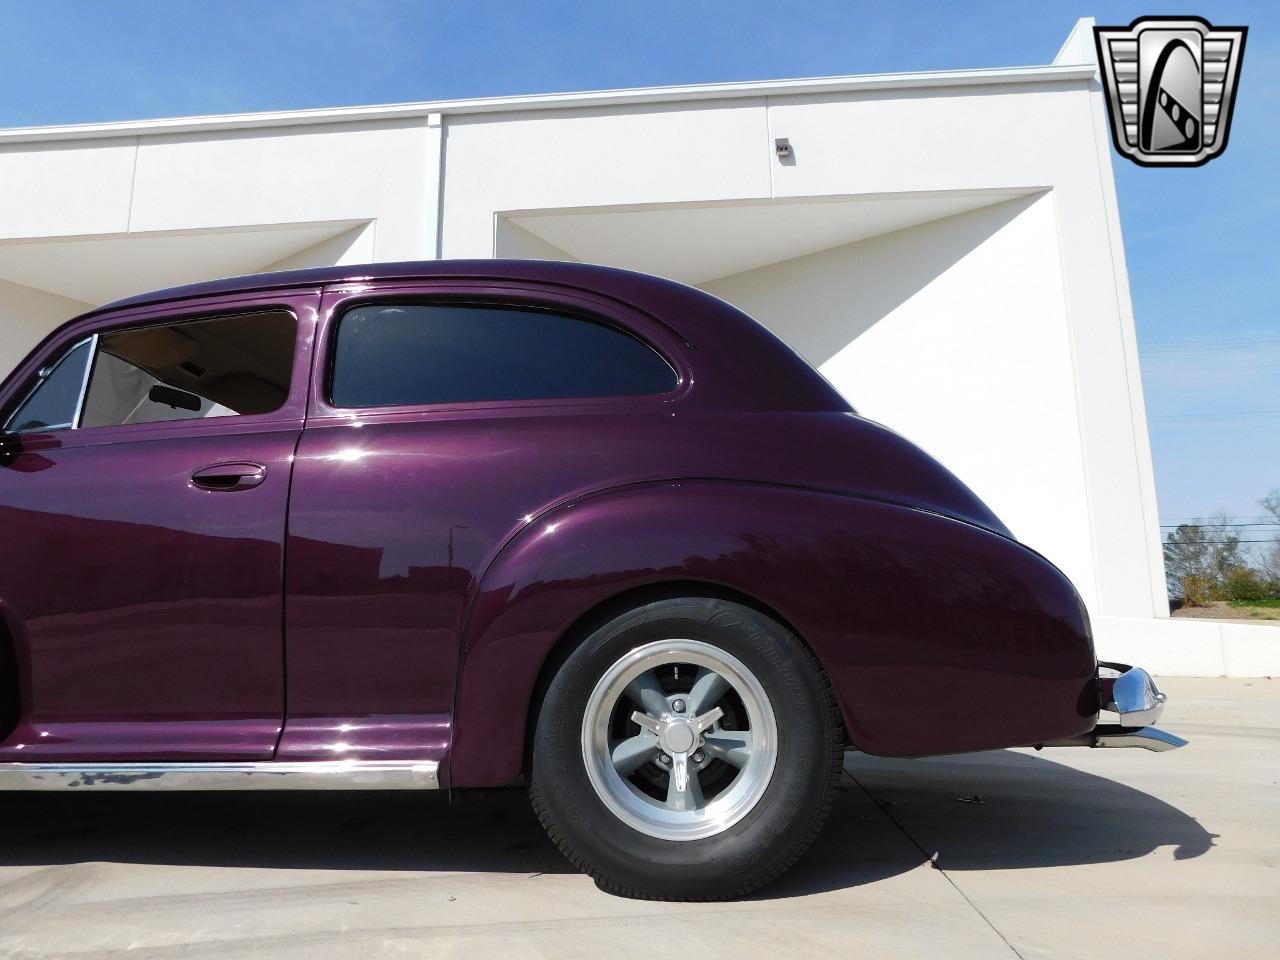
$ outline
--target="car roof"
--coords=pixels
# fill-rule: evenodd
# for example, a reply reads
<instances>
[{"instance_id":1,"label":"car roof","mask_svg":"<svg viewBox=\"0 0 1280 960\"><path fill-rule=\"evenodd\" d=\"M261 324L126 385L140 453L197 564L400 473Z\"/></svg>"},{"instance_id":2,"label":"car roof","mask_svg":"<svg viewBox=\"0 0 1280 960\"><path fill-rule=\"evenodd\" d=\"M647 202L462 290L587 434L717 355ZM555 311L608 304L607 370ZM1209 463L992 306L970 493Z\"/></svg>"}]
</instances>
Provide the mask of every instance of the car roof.
<instances>
[{"instance_id":1,"label":"car roof","mask_svg":"<svg viewBox=\"0 0 1280 960\"><path fill-rule=\"evenodd\" d=\"M94 313L174 300L293 287L301 287L398 279L434 278L481 279L526 279L585 286L605 292L610 285L626 278L644 278L659 283L669 283L658 278L621 269L596 265L545 260L463 259L455 260L407 261L318 267L223 278L153 291L118 300L95 309Z\"/></svg>"},{"instance_id":2,"label":"car roof","mask_svg":"<svg viewBox=\"0 0 1280 960\"><path fill-rule=\"evenodd\" d=\"M768 409L849 411L848 402L787 345L745 313L705 291L674 281L620 268L574 262L539 260L475 259L396 262L322 267L220 279L149 292L110 303L91 311L87 316L169 302L192 300L238 293L356 283L437 278L545 283L604 295L647 313L679 336L693 351L705 396L711 395L730 406Z\"/></svg>"}]
</instances>

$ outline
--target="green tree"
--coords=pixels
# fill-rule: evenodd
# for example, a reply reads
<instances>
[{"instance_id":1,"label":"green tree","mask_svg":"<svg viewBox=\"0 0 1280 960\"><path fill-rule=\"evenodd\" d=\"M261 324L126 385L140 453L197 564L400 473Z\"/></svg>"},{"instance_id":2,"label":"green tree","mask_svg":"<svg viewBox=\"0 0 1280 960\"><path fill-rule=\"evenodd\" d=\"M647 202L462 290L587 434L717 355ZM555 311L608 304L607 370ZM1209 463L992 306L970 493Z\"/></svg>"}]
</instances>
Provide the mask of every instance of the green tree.
<instances>
[{"instance_id":1,"label":"green tree","mask_svg":"<svg viewBox=\"0 0 1280 960\"><path fill-rule=\"evenodd\" d=\"M1273 542L1263 555L1262 572L1269 586L1273 596L1280 596L1280 532L1273 534ZM1273 489L1259 502L1270 519L1280 529L1280 486Z\"/></svg>"},{"instance_id":2,"label":"green tree","mask_svg":"<svg viewBox=\"0 0 1280 960\"><path fill-rule=\"evenodd\" d=\"M1211 521L1183 524L1167 535L1164 545L1165 568L1171 594L1182 599L1189 605L1199 605L1209 600L1226 599L1229 580L1241 569L1249 566L1242 553L1240 536L1229 517L1220 515Z\"/></svg>"}]
</instances>

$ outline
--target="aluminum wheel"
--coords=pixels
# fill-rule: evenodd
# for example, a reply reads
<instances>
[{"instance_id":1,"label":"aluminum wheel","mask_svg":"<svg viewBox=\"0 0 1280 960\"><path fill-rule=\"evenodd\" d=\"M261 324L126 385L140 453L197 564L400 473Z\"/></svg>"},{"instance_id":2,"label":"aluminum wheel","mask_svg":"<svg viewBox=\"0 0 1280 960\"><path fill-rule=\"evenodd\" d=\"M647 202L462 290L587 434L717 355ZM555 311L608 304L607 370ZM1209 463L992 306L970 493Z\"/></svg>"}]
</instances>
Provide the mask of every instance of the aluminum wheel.
<instances>
[{"instance_id":1,"label":"aluminum wheel","mask_svg":"<svg viewBox=\"0 0 1280 960\"><path fill-rule=\"evenodd\" d=\"M731 828L756 806L769 785L777 760L777 725L772 707L761 683L739 659L708 643L683 638L655 641L633 650L607 670L596 685L588 701L582 728L582 751L589 779L601 800L622 822L647 835L666 840L685 841L710 837Z\"/></svg>"}]
</instances>

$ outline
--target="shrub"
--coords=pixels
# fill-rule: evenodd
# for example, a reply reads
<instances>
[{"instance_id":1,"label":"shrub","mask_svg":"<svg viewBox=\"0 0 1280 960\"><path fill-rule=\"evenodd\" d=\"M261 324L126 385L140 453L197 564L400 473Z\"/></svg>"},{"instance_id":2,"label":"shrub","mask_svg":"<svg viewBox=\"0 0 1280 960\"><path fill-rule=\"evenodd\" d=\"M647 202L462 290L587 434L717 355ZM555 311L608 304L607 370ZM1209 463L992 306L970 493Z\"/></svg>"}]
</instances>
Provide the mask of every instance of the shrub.
<instances>
[{"instance_id":1,"label":"shrub","mask_svg":"<svg viewBox=\"0 0 1280 960\"><path fill-rule=\"evenodd\" d=\"M1259 572L1249 567L1237 567L1227 574L1224 584L1225 599L1232 601L1258 601L1268 599L1271 595L1271 587Z\"/></svg>"},{"instance_id":2,"label":"shrub","mask_svg":"<svg viewBox=\"0 0 1280 960\"><path fill-rule=\"evenodd\" d=\"M1199 574L1185 574L1181 580L1182 599L1185 605L1192 607L1205 606L1213 597L1214 589L1216 585L1211 577Z\"/></svg>"}]
</instances>

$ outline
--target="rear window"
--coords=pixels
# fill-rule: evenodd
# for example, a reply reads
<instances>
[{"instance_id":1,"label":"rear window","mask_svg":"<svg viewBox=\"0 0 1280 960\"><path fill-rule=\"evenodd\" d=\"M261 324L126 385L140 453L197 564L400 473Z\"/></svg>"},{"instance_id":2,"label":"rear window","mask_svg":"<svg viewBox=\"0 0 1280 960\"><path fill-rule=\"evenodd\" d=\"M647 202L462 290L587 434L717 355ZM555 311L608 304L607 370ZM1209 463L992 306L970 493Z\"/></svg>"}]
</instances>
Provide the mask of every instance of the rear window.
<instances>
[{"instance_id":1,"label":"rear window","mask_svg":"<svg viewBox=\"0 0 1280 960\"><path fill-rule=\"evenodd\" d=\"M679 378L670 364L650 347L626 332L602 323L535 308L436 304L428 305L369 305L352 308L339 320L331 382L331 402L343 408L517 400L633 396L663 394L675 388Z\"/></svg>"}]
</instances>

